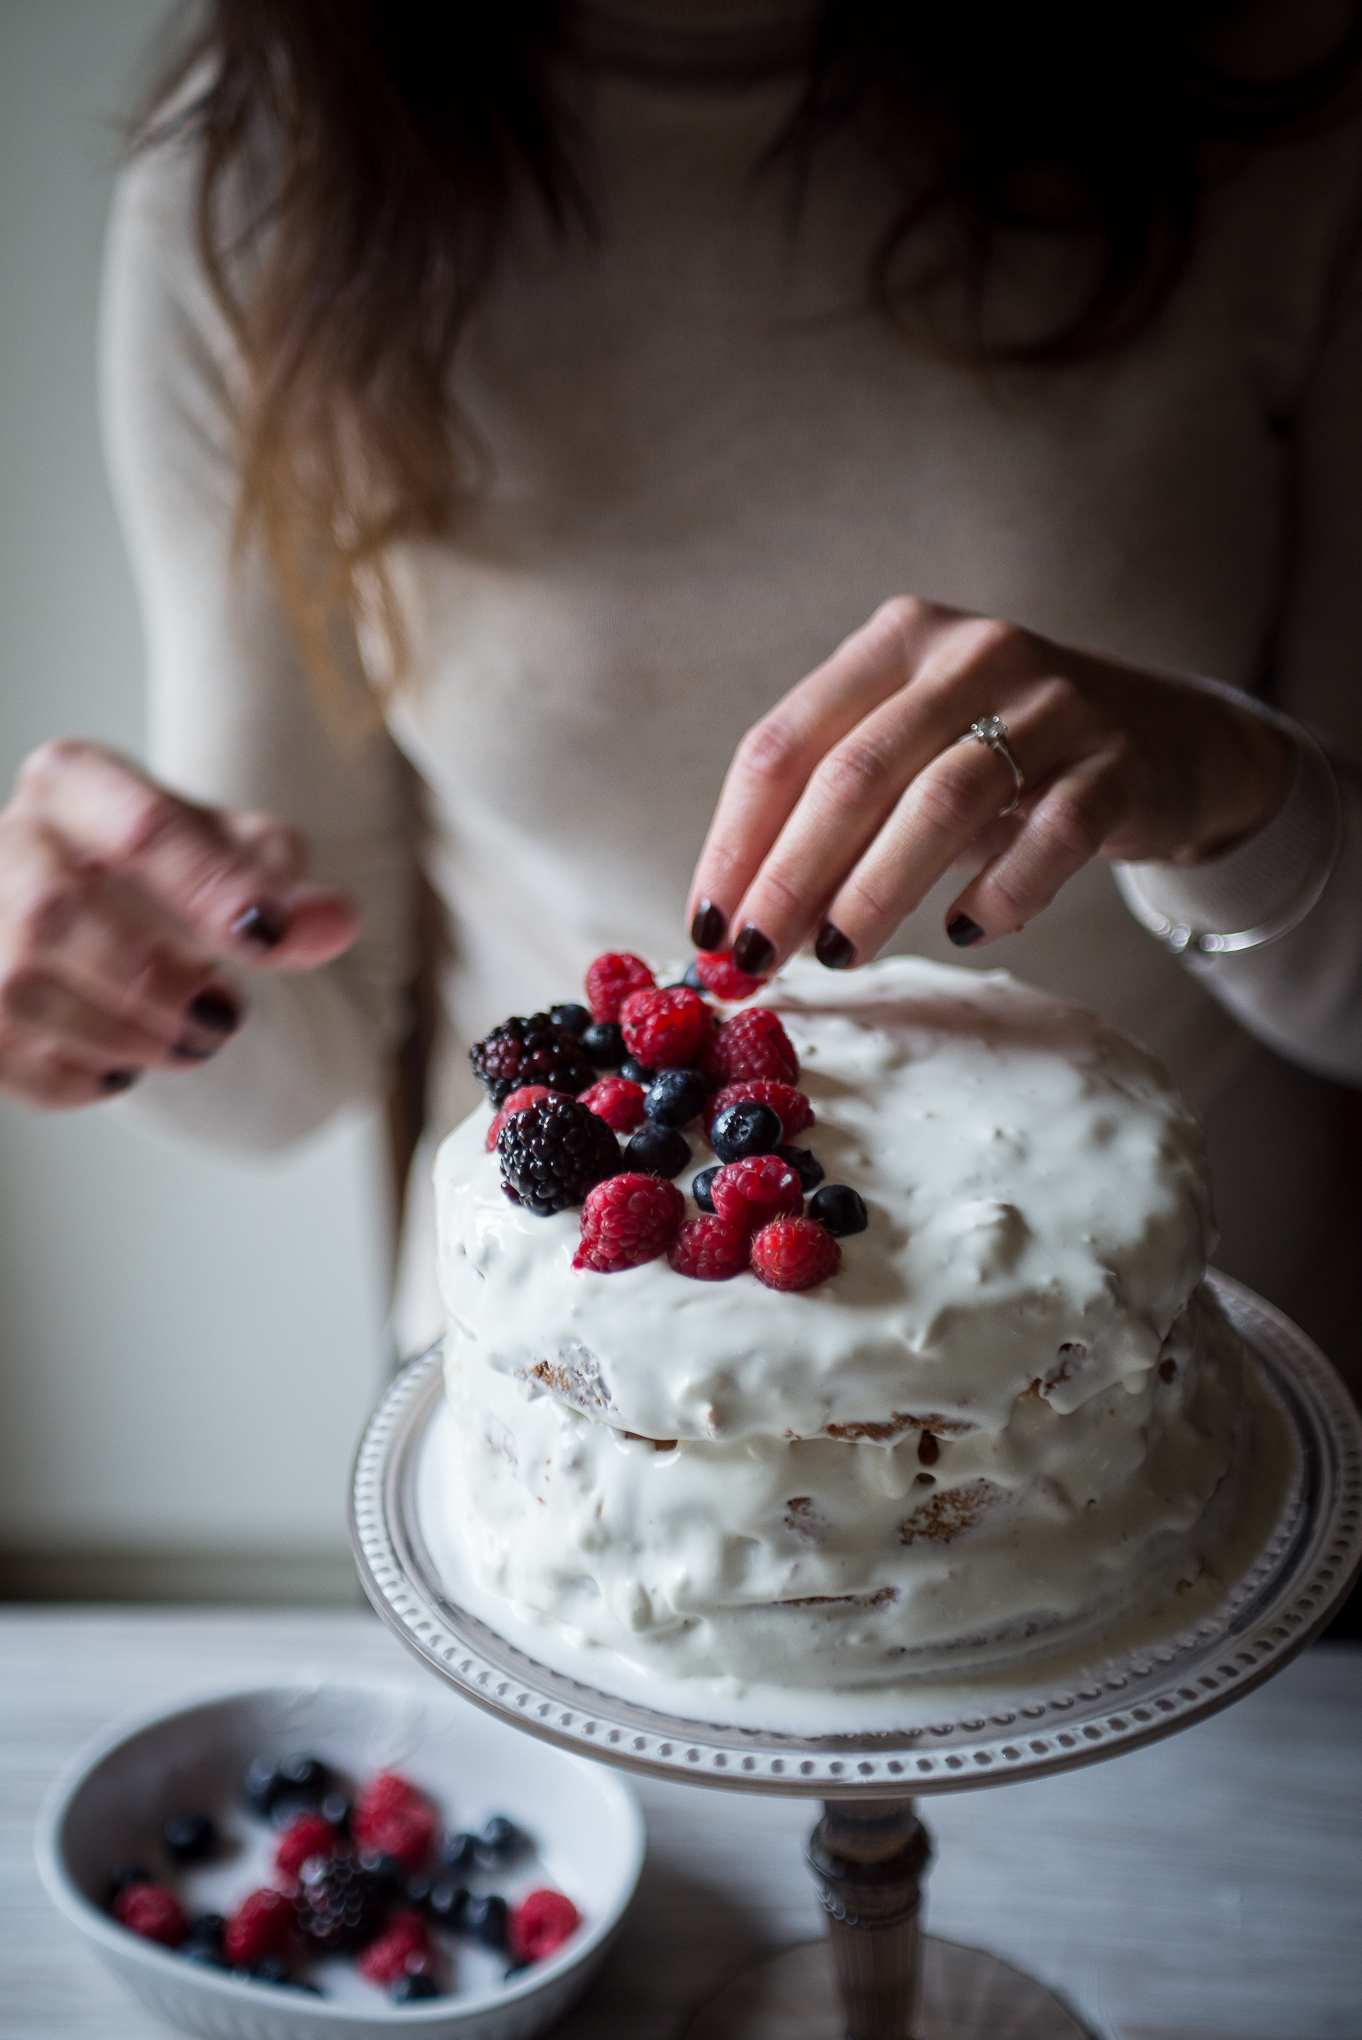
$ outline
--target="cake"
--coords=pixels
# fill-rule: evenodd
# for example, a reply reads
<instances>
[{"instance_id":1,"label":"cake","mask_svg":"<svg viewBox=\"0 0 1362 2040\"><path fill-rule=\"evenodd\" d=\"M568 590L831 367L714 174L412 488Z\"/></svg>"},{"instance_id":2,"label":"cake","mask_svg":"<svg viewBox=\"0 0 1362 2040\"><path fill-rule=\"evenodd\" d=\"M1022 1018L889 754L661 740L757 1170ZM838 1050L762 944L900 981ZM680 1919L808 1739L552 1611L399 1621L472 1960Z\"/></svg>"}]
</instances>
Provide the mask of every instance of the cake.
<instances>
[{"instance_id":1,"label":"cake","mask_svg":"<svg viewBox=\"0 0 1362 2040\"><path fill-rule=\"evenodd\" d=\"M779 1014L815 1121L798 1137L826 1174L864 1199L866 1228L841 1241L841 1266L811 1289L774 1290L748 1270L723 1281L688 1280L664 1255L606 1274L580 1264L581 1211L539 1214L507 1198L498 1153L486 1148L493 1104L479 1108L441 1146L435 1169L447 1395L455 1415L444 1491L460 1548L481 1587L564 1634L670 1675L846 1690L1084 1633L1155 1604L1198 1575L1223 1526L1244 1418L1240 1347L1203 1280L1213 1233L1201 1131L1157 1063L1089 1012L992 974L894 958L841 977L798 958L752 1002ZM677 1191L715 1158L697 1119Z\"/></svg>"}]
</instances>

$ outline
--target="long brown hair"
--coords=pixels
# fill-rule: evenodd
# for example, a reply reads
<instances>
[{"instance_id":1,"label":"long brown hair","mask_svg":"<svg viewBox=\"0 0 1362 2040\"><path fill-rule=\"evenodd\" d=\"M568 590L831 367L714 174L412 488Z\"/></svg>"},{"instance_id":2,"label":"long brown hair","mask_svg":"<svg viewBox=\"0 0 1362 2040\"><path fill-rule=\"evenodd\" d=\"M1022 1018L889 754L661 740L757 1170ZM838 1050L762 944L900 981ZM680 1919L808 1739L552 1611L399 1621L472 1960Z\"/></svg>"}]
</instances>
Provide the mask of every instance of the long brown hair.
<instances>
[{"instance_id":1,"label":"long brown hair","mask_svg":"<svg viewBox=\"0 0 1362 2040\"><path fill-rule=\"evenodd\" d=\"M307 666L333 704L353 663L346 646L361 618L377 623L399 668L402 634L382 560L393 540L447 535L477 466L457 405L457 346L503 247L511 208L527 191L560 232L590 231L589 175L557 89L572 16L560 0L500 0L434 8L420 0L208 0L199 23L157 81L141 144L190 130L197 148L200 257L241 345L250 387L241 416L240 533L262 539ZM1205 182L1248 150L1299 134L1346 106L1362 50L1362 7L1331 50L1284 77L1244 80L1206 55L1208 31L1238 8L1153 0L822 0L805 87L786 131L773 139L767 167L785 162L806 183L827 138L858 124L887 158L900 194L881 236L867 289L888 314L928 332L938 303L980 304L999 238L1019 230L1081 239L1088 256L1085 289L1036 331L999 341L955 315L946 344L958 357L1050 367L1125 345L1157 316L1186 265Z\"/></svg>"}]
</instances>

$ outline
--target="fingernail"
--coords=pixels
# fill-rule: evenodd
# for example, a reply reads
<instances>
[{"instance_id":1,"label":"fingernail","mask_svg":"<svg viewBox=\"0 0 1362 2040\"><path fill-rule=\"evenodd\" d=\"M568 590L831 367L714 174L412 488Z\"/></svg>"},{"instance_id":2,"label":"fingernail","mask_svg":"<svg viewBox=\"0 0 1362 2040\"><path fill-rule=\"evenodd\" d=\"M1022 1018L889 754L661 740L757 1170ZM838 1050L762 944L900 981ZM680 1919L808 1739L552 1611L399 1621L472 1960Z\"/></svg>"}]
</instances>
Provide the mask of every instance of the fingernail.
<instances>
[{"instance_id":1,"label":"fingernail","mask_svg":"<svg viewBox=\"0 0 1362 2040\"><path fill-rule=\"evenodd\" d=\"M129 1090L137 1081L140 1073L136 1071L114 1070L105 1073L100 1080L100 1088L105 1094L112 1095Z\"/></svg>"},{"instance_id":2,"label":"fingernail","mask_svg":"<svg viewBox=\"0 0 1362 2040\"><path fill-rule=\"evenodd\" d=\"M733 945L733 959L739 969L751 975L761 975L767 970L775 955L774 944L750 921L740 931Z\"/></svg>"},{"instance_id":3,"label":"fingernail","mask_svg":"<svg viewBox=\"0 0 1362 2040\"><path fill-rule=\"evenodd\" d=\"M845 970L854 961L855 949L850 940L833 924L829 922L823 925L815 944L815 954L820 963L830 970Z\"/></svg>"},{"instance_id":4,"label":"fingernail","mask_svg":"<svg viewBox=\"0 0 1362 2040\"><path fill-rule=\"evenodd\" d=\"M721 910L706 897L699 902L691 924L690 934L693 945L700 951L714 951L720 946L725 931L726 919Z\"/></svg>"},{"instance_id":5,"label":"fingernail","mask_svg":"<svg viewBox=\"0 0 1362 2040\"><path fill-rule=\"evenodd\" d=\"M209 987L198 994L189 1004L187 1013L190 1020L209 1031L224 1036L234 1034L240 1023L240 1012L235 1000L225 991L215 987Z\"/></svg>"},{"instance_id":6,"label":"fingernail","mask_svg":"<svg viewBox=\"0 0 1362 2040\"><path fill-rule=\"evenodd\" d=\"M949 939L954 945L962 948L970 946L979 940L984 932L980 926L964 913L957 913L947 922L945 931Z\"/></svg>"},{"instance_id":7,"label":"fingernail","mask_svg":"<svg viewBox=\"0 0 1362 2040\"><path fill-rule=\"evenodd\" d=\"M287 919L276 909L264 904L254 904L246 909L231 925L230 933L239 940L252 943L263 948L272 949L282 941L287 931Z\"/></svg>"},{"instance_id":8,"label":"fingernail","mask_svg":"<svg viewBox=\"0 0 1362 2040\"><path fill-rule=\"evenodd\" d=\"M181 1061L200 1062L207 1060L219 1050L220 1042L204 1045L196 1044L186 1039L173 1044L172 1055Z\"/></svg>"}]
</instances>

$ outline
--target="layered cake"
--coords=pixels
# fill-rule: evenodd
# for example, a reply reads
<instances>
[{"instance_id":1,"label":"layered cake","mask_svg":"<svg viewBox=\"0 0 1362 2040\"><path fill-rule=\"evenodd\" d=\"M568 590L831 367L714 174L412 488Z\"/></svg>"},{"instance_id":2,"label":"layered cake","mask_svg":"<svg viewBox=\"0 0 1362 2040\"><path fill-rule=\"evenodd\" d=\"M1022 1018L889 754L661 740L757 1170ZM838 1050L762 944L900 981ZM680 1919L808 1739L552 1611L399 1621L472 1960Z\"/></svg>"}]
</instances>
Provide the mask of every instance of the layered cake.
<instances>
[{"instance_id":1,"label":"layered cake","mask_svg":"<svg viewBox=\"0 0 1362 2040\"><path fill-rule=\"evenodd\" d=\"M681 1127L635 1117L665 1069L600 1067L631 1043L627 991L623 1039L575 1007L512 1028L484 1057L492 1096L443 1144L435 1167L448 1396L455 1414L446 1494L460 1548L482 1587L570 1636L671 1675L850 1689L1101 1626L1159 1602L1197 1574L1224 1527L1244 1410L1240 1347L1203 1281L1212 1228L1201 1132L1155 1061L1091 1014L995 974L892 958L841 978L800 959L741 1007L700 990L699 1110ZM747 1041L781 1037L784 1074L726 1085L728 1119L714 1117L714 1091ZM764 1125L756 1174L798 1187L747 1219L723 1183L744 1181ZM613 1260L597 1209L643 1214ZM680 1142L652 1172L636 1166L663 1133ZM666 1023L681 993L642 994ZM664 1058L666 1030L631 1037Z\"/></svg>"}]
</instances>

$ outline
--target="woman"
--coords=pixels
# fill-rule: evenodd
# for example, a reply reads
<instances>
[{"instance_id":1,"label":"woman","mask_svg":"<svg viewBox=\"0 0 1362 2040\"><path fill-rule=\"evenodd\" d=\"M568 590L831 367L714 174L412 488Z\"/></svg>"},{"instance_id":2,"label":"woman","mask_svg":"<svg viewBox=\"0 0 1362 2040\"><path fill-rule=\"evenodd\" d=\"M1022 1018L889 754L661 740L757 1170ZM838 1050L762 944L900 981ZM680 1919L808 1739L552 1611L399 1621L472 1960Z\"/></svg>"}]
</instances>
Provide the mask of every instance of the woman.
<instances>
[{"instance_id":1,"label":"woman","mask_svg":"<svg viewBox=\"0 0 1362 2040\"><path fill-rule=\"evenodd\" d=\"M687 871L703 835L685 914L695 940L765 970L808 941L830 968L852 968L886 946L1010 970L1097 1006L1159 1051L1211 1121L1229 1260L1328 1336L1347 1313L1329 1230L1347 1217L1329 1078L1362 1079L1362 781L1362 705L1354 670L1362 620L1362 301L1355 244L1362 138L1348 111L1358 24L1305 9L924 8L795 0L595 0L486 9L218 0L123 183L110 242L105 368L110 453L149 625L153 780L90 745L50 744L29 761L1 825L0 1081L35 1104L80 1105L138 1085L126 1107L197 1138L270 1148L383 1091L412 1025L428 882L448 933L424 1119L438 1136L471 1102L463 1048L496 1019L574 994L585 961L607 946L675 954ZM428 1213L411 1212L402 1331L430 1325Z\"/></svg>"}]
</instances>

